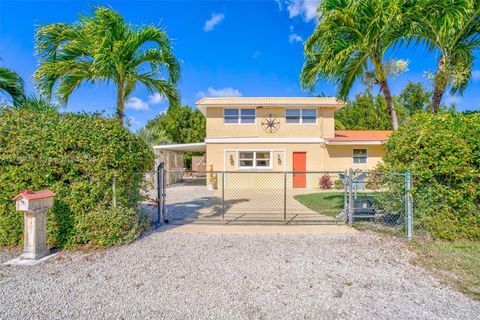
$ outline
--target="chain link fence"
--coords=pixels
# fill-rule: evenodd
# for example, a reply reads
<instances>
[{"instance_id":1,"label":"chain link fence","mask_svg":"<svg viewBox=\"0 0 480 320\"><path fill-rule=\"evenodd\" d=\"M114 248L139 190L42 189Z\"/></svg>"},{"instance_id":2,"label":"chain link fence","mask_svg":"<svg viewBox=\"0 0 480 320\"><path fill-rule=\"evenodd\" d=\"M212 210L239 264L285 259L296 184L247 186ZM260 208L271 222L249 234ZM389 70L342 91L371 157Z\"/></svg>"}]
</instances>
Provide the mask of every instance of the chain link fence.
<instances>
[{"instance_id":1,"label":"chain link fence","mask_svg":"<svg viewBox=\"0 0 480 320\"><path fill-rule=\"evenodd\" d=\"M409 173L396 174L376 172L354 171L283 172L243 171L203 171L165 170L159 167L159 170L145 174L145 190L141 191L144 198L141 205L156 226L163 223L178 224L192 223L225 224L359 224L403 232L411 239L412 231L413 209L411 195L411 181Z\"/></svg>"},{"instance_id":2,"label":"chain link fence","mask_svg":"<svg viewBox=\"0 0 480 320\"><path fill-rule=\"evenodd\" d=\"M392 230L404 233L408 239L412 239L413 227L413 203L411 193L412 186L410 172L398 173L366 172L350 170L346 180L348 199L346 200L348 221L350 225L357 223L375 227L376 228Z\"/></svg>"}]
</instances>

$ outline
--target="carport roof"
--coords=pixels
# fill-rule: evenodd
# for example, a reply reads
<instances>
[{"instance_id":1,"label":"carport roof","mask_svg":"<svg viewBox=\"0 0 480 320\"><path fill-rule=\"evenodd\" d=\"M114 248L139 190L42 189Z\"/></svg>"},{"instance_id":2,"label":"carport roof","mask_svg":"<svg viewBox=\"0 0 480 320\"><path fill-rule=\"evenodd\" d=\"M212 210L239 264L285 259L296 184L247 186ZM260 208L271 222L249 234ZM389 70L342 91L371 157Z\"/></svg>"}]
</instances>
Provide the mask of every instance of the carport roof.
<instances>
[{"instance_id":1,"label":"carport roof","mask_svg":"<svg viewBox=\"0 0 480 320\"><path fill-rule=\"evenodd\" d=\"M201 143L180 144L172 144L153 146L154 149L159 150L175 151L182 152L205 152L206 150L206 146L205 141Z\"/></svg>"}]
</instances>

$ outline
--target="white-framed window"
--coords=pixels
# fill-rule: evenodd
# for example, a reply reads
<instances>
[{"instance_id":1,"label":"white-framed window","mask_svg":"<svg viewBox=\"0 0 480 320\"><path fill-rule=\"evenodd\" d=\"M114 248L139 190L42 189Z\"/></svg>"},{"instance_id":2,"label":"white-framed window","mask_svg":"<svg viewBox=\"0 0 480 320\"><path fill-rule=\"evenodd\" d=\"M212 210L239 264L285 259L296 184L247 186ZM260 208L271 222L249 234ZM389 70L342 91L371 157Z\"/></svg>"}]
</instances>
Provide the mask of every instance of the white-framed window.
<instances>
[{"instance_id":1,"label":"white-framed window","mask_svg":"<svg viewBox=\"0 0 480 320\"><path fill-rule=\"evenodd\" d=\"M317 110L315 109L294 109L290 108L285 110L285 113L286 123L291 124L316 124L317 122Z\"/></svg>"},{"instance_id":2,"label":"white-framed window","mask_svg":"<svg viewBox=\"0 0 480 320\"><path fill-rule=\"evenodd\" d=\"M368 153L367 149L353 149L353 163L356 164L366 164L367 162L368 157Z\"/></svg>"},{"instance_id":3,"label":"white-framed window","mask_svg":"<svg viewBox=\"0 0 480 320\"><path fill-rule=\"evenodd\" d=\"M271 160L272 155L272 151L238 151L238 168L245 169L267 169L271 168L272 158Z\"/></svg>"},{"instance_id":4,"label":"white-framed window","mask_svg":"<svg viewBox=\"0 0 480 320\"><path fill-rule=\"evenodd\" d=\"M254 124L256 121L256 110L254 109L224 109L224 123L227 124Z\"/></svg>"}]
</instances>

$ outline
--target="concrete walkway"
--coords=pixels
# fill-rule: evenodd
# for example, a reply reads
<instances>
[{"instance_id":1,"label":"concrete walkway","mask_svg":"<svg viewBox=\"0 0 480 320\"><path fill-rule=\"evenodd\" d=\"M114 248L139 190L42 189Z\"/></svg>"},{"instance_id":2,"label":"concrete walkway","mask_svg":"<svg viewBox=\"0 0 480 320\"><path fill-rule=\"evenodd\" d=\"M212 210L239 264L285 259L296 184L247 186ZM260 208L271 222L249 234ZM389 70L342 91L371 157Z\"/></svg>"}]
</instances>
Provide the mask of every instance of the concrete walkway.
<instances>
[{"instance_id":1,"label":"concrete walkway","mask_svg":"<svg viewBox=\"0 0 480 320\"><path fill-rule=\"evenodd\" d=\"M345 225L284 225L286 226L278 225L212 225L190 224L186 224L184 225L163 227L162 230L166 232L185 233L210 233L233 234L342 234L357 233L358 231Z\"/></svg>"}]
</instances>

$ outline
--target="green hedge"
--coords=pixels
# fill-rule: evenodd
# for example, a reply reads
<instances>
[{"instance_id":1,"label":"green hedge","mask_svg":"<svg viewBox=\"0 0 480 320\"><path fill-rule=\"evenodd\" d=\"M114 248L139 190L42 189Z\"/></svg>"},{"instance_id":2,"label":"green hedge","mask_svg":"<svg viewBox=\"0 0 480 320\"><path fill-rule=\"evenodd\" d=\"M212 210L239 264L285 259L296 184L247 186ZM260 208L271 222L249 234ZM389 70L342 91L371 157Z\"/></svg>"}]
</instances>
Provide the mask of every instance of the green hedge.
<instances>
[{"instance_id":1,"label":"green hedge","mask_svg":"<svg viewBox=\"0 0 480 320\"><path fill-rule=\"evenodd\" d=\"M23 228L23 215L15 210L12 197L23 189L50 189L56 193L54 205L49 211L47 217L48 239L50 245L60 247L88 244L99 246L108 246L132 240L141 232L142 226L137 207L143 182L143 173L153 167L153 154L145 143L120 125L117 120L96 114L81 114L3 109L0 114L0 245L17 245L22 242ZM116 175L118 209L111 209L112 195L112 178Z\"/></svg>"},{"instance_id":2,"label":"green hedge","mask_svg":"<svg viewBox=\"0 0 480 320\"><path fill-rule=\"evenodd\" d=\"M421 113L411 118L408 123L392 134L386 146L386 155L384 159L386 170L402 172L410 169L414 175L414 196L415 216L417 225L427 230L433 237L448 239L464 238L474 240L480 240L480 114L469 114L451 113L433 114Z\"/></svg>"}]
</instances>

